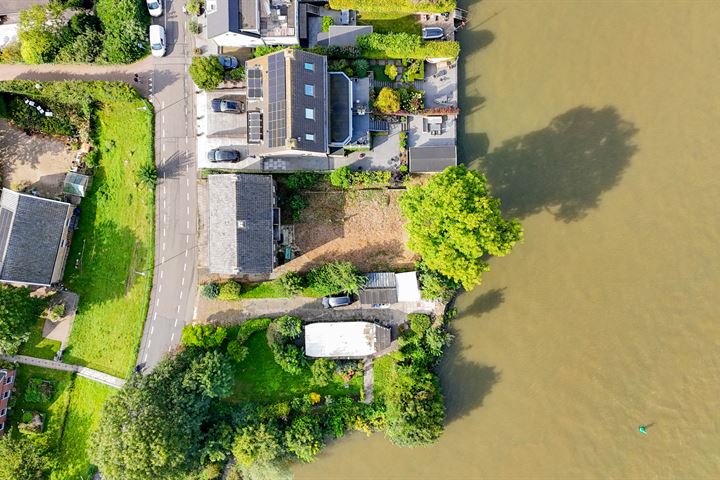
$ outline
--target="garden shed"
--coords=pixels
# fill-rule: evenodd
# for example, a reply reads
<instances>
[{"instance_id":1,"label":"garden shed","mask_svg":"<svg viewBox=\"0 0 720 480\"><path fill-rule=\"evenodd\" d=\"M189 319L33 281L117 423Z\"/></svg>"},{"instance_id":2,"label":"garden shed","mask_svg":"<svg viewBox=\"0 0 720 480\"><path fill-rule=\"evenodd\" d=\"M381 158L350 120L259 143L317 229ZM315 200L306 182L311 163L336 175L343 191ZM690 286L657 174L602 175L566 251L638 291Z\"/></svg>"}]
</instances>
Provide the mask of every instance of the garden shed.
<instances>
[{"instance_id":1,"label":"garden shed","mask_svg":"<svg viewBox=\"0 0 720 480\"><path fill-rule=\"evenodd\" d=\"M92 181L92 177L87 175L82 174L75 172L68 172L65 177L63 188L63 193L80 197L85 197L90 188Z\"/></svg>"},{"instance_id":2,"label":"garden shed","mask_svg":"<svg viewBox=\"0 0 720 480\"><path fill-rule=\"evenodd\" d=\"M305 354L310 357L357 359L363 358L383 350L390 346L391 338L390 329L382 326L367 322L350 321L352 322L322 322L305 325Z\"/></svg>"}]
</instances>

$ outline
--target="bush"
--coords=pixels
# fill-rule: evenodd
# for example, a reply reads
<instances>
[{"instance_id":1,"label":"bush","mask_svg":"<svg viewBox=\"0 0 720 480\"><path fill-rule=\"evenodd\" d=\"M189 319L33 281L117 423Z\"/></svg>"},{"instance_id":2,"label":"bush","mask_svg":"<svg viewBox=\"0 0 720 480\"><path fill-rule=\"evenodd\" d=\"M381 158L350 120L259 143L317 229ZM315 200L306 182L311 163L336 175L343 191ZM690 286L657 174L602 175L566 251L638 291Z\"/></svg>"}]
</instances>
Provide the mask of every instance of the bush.
<instances>
[{"instance_id":1,"label":"bush","mask_svg":"<svg viewBox=\"0 0 720 480\"><path fill-rule=\"evenodd\" d=\"M39 378L30 378L24 393L24 400L29 403L47 403L51 401L55 393L55 383L51 381ZM22 420L26 422L28 420Z\"/></svg>"},{"instance_id":2,"label":"bush","mask_svg":"<svg viewBox=\"0 0 720 480\"><path fill-rule=\"evenodd\" d=\"M237 341L232 341L228 343L226 351L228 355L231 359L237 363L241 363L247 356L249 352L248 348Z\"/></svg>"},{"instance_id":3,"label":"bush","mask_svg":"<svg viewBox=\"0 0 720 480\"><path fill-rule=\"evenodd\" d=\"M336 187L344 189L348 189L350 186L351 171L348 165L340 168L336 169L330 173L329 179L331 184Z\"/></svg>"},{"instance_id":4,"label":"bush","mask_svg":"<svg viewBox=\"0 0 720 480\"><path fill-rule=\"evenodd\" d=\"M342 58L333 61L329 63L328 67L328 71L333 72L337 72L344 71L349 65L349 63L347 59Z\"/></svg>"},{"instance_id":5,"label":"bush","mask_svg":"<svg viewBox=\"0 0 720 480\"><path fill-rule=\"evenodd\" d=\"M303 277L299 274L295 272L289 272L278 278L278 281L281 285L284 293L289 296L294 296L300 294L305 286L305 282Z\"/></svg>"},{"instance_id":6,"label":"bush","mask_svg":"<svg viewBox=\"0 0 720 480\"><path fill-rule=\"evenodd\" d=\"M182 345L191 346L207 349L219 347L223 342L227 334L227 329L221 326L205 324L197 324L193 325L188 325L183 328L182 339Z\"/></svg>"},{"instance_id":7,"label":"bush","mask_svg":"<svg viewBox=\"0 0 720 480\"><path fill-rule=\"evenodd\" d=\"M403 73L402 78L403 82L410 83L416 80L420 80L424 79L424 61L415 59L411 61Z\"/></svg>"},{"instance_id":8,"label":"bush","mask_svg":"<svg viewBox=\"0 0 720 480\"><path fill-rule=\"evenodd\" d=\"M401 150L406 150L407 148L407 132L402 131L404 132L400 132L399 138L399 142Z\"/></svg>"},{"instance_id":9,"label":"bush","mask_svg":"<svg viewBox=\"0 0 720 480\"><path fill-rule=\"evenodd\" d=\"M401 109L400 98L398 92L389 87L383 87L374 101L374 108L384 114L392 114L397 112Z\"/></svg>"},{"instance_id":10,"label":"bush","mask_svg":"<svg viewBox=\"0 0 720 480\"><path fill-rule=\"evenodd\" d=\"M200 15L201 11L204 6L204 0L188 0L186 4L186 8L189 14L197 16Z\"/></svg>"},{"instance_id":11,"label":"bush","mask_svg":"<svg viewBox=\"0 0 720 480\"><path fill-rule=\"evenodd\" d=\"M222 66L219 62L216 56L210 56L208 57L193 57L189 70L190 75L197 86L204 90L212 90L218 87L224 81L224 70Z\"/></svg>"},{"instance_id":12,"label":"bush","mask_svg":"<svg viewBox=\"0 0 720 480\"><path fill-rule=\"evenodd\" d=\"M266 330L272 322L272 318L259 318L248 320L241 324L237 335L237 341L242 344L254 333L258 331Z\"/></svg>"},{"instance_id":13,"label":"bush","mask_svg":"<svg viewBox=\"0 0 720 480\"><path fill-rule=\"evenodd\" d=\"M300 318L285 315L276 319L273 323L275 324L277 332L287 341L290 341L298 337L302 332L302 322Z\"/></svg>"},{"instance_id":14,"label":"bush","mask_svg":"<svg viewBox=\"0 0 720 480\"><path fill-rule=\"evenodd\" d=\"M208 283L201 286L201 295L206 298L210 299L214 299L218 297L220 290L220 286L216 283Z\"/></svg>"},{"instance_id":15,"label":"bush","mask_svg":"<svg viewBox=\"0 0 720 480\"><path fill-rule=\"evenodd\" d=\"M428 315L415 313L416 314L409 314L408 319L410 323L410 327L412 331L421 336L430 328L431 324L431 319Z\"/></svg>"},{"instance_id":16,"label":"bush","mask_svg":"<svg viewBox=\"0 0 720 480\"><path fill-rule=\"evenodd\" d=\"M267 45L263 45L255 48L253 54L253 58L255 58L263 56L280 51L288 47L280 45L278 46Z\"/></svg>"},{"instance_id":17,"label":"bush","mask_svg":"<svg viewBox=\"0 0 720 480\"><path fill-rule=\"evenodd\" d=\"M365 58L416 59L425 60L431 58L447 58L454 59L458 57L460 52L459 43L454 41L423 41L420 35L401 32L393 33L375 33L359 36L356 43Z\"/></svg>"},{"instance_id":18,"label":"bush","mask_svg":"<svg viewBox=\"0 0 720 480\"><path fill-rule=\"evenodd\" d=\"M392 14L405 13L414 14L418 12L439 13L452 12L457 6L456 0L395 0L391 2L384 0L329 0L330 8L334 10L353 9L363 12L390 13Z\"/></svg>"},{"instance_id":19,"label":"bush","mask_svg":"<svg viewBox=\"0 0 720 480\"><path fill-rule=\"evenodd\" d=\"M313 362L310 368L311 369L312 377L311 384L316 386L323 387L327 385L331 382L336 370L337 366L336 362L334 360L326 358L319 358Z\"/></svg>"},{"instance_id":20,"label":"bush","mask_svg":"<svg viewBox=\"0 0 720 480\"><path fill-rule=\"evenodd\" d=\"M155 164L151 162L149 162L142 165L137 172L137 176L139 183L144 185L149 188L154 188L156 184L157 180L157 170Z\"/></svg>"},{"instance_id":21,"label":"bush","mask_svg":"<svg viewBox=\"0 0 720 480\"><path fill-rule=\"evenodd\" d=\"M309 201L304 195L300 194L295 194L290 197L289 204L292 215L292 219L297 220L299 219L303 210L309 205Z\"/></svg>"},{"instance_id":22,"label":"bush","mask_svg":"<svg viewBox=\"0 0 720 480\"><path fill-rule=\"evenodd\" d=\"M393 81L395 81L397 77L398 73L398 71L396 65L392 63L390 63L385 66L384 71L385 75Z\"/></svg>"},{"instance_id":23,"label":"bush","mask_svg":"<svg viewBox=\"0 0 720 480\"><path fill-rule=\"evenodd\" d=\"M104 31L102 52L99 57L103 62L112 63L130 63L143 57L149 52L147 34L149 23L149 16L145 4L134 0L98 0L95 4L95 11Z\"/></svg>"},{"instance_id":24,"label":"bush","mask_svg":"<svg viewBox=\"0 0 720 480\"><path fill-rule=\"evenodd\" d=\"M322 19L322 31L324 32L328 32L330 27L330 26L334 25L334 20L332 17L328 16L323 16Z\"/></svg>"},{"instance_id":25,"label":"bush","mask_svg":"<svg viewBox=\"0 0 720 480\"><path fill-rule=\"evenodd\" d=\"M307 189L315 186L321 177L320 174L313 172L295 172L284 178L284 183L287 188L293 191Z\"/></svg>"},{"instance_id":26,"label":"bush","mask_svg":"<svg viewBox=\"0 0 720 480\"><path fill-rule=\"evenodd\" d=\"M416 263L416 268L420 285L422 297L427 300L435 301L448 302L460 287L459 283L429 268L426 263L421 260Z\"/></svg>"},{"instance_id":27,"label":"bush","mask_svg":"<svg viewBox=\"0 0 720 480\"><path fill-rule=\"evenodd\" d=\"M309 287L316 291L318 295L325 296L345 292L349 294L358 294L367 281L366 277L358 272L351 262L334 261L319 267L315 267L308 273L307 278Z\"/></svg>"},{"instance_id":28,"label":"bush","mask_svg":"<svg viewBox=\"0 0 720 480\"><path fill-rule=\"evenodd\" d=\"M285 315L278 318L271 322L267 330L267 336L268 344L273 354L276 363L285 371L291 374L299 374L304 361L304 356L301 350L297 346L292 343L302 333L302 321L298 318Z\"/></svg>"},{"instance_id":29,"label":"bush","mask_svg":"<svg viewBox=\"0 0 720 480\"><path fill-rule=\"evenodd\" d=\"M190 20L188 24L188 29L190 33L194 35L198 35L200 33L201 29L199 22L195 20Z\"/></svg>"},{"instance_id":30,"label":"bush","mask_svg":"<svg viewBox=\"0 0 720 480\"><path fill-rule=\"evenodd\" d=\"M60 319L65 313L65 307L63 303L61 303L54 306L50 309L49 314L48 316L50 320L54 322Z\"/></svg>"},{"instance_id":31,"label":"bush","mask_svg":"<svg viewBox=\"0 0 720 480\"><path fill-rule=\"evenodd\" d=\"M217 298L221 300L228 301L232 301L239 300L240 298L242 288L240 284L236 281L230 280L220 285L219 292Z\"/></svg>"},{"instance_id":32,"label":"bush","mask_svg":"<svg viewBox=\"0 0 720 480\"><path fill-rule=\"evenodd\" d=\"M363 59L358 59L353 61L351 65L355 72L358 77L366 77L368 73L369 68L369 64L367 60Z\"/></svg>"},{"instance_id":33,"label":"bush","mask_svg":"<svg viewBox=\"0 0 720 480\"><path fill-rule=\"evenodd\" d=\"M0 53L0 63L17 63L22 62L21 47L19 42L15 41L5 44L5 46Z\"/></svg>"},{"instance_id":34,"label":"bush","mask_svg":"<svg viewBox=\"0 0 720 480\"><path fill-rule=\"evenodd\" d=\"M270 347L277 365L284 371L294 375L298 374L302 371L301 366L304 359L302 352L295 344L272 344Z\"/></svg>"},{"instance_id":35,"label":"bush","mask_svg":"<svg viewBox=\"0 0 720 480\"><path fill-rule=\"evenodd\" d=\"M411 87L401 89L398 91L400 98L400 106L402 110L411 113L416 114L424 109L424 92Z\"/></svg>"},{"instance_id":36,"label":"bush","mask_svg":"<svg viewBox=\"0 0 720 480\"><path fill-rule=\"evenodd\" d=\"M244 67L242 66L238 66L238 67L229 71L226 75L226 79L232 81L240 81L244 80L246 76Z\"/></svg>"}]
</instances>

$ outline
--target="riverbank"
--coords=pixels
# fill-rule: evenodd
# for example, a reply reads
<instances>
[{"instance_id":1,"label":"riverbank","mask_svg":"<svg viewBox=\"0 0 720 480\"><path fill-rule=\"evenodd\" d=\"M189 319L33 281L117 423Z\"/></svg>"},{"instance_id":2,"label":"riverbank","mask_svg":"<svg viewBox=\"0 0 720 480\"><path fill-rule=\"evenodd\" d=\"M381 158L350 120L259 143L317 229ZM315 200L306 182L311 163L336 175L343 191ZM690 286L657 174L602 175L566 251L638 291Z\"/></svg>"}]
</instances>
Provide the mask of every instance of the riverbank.
<instances>
[{"instance_id":1,"label":"riverbank","mask_svg":"<svg viewBox=\"0 0 720 480\"><path fill-rule=\"evenodd\" d=\"M440 366L448 413L446 432L435 447L412 450L393 447L381 436L354 435L330 446L315 463L295 468L297 479L332 478L714 478L720 468L717 408L720 386L714 366L718 361L717 286L720 282L720 221L715 213L720 199L720 181L715 168L720 151L714 130L720 119L716 30L720 14L712 2L532 2L487 0L471 5L469 29L459 34L463 49L461 71L463 112L460 157L485 171L507 210L522 218L526 241L509 256L492 263L483 285L457 299L458 317L451 323L458 337ZM638 424L654 423L645 437L637 433ZM373 458L372 462L348 462L347 458Z\"/></svg>"}]
</instances>

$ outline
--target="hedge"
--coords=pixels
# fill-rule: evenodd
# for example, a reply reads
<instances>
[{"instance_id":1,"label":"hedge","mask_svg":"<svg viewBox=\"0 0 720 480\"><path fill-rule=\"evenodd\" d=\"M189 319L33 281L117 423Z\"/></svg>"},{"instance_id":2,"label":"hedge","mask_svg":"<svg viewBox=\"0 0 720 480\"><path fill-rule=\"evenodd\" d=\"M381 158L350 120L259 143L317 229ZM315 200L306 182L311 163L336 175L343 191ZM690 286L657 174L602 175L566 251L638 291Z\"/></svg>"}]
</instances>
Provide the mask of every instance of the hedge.
<instances>
[{"instance_id":1,"label":"hedge","mask_svg":"<svg viewBox=\"0 0 720 480\"><path fill-rule=\"evenodd\" d=\"M435 13L453 12L458 4L455 0L397 0L393 1L383 0L329 0L330 8L334 10L353 9L363 12L396 13L416 13L420 12Z\"/></svg>"},{"instance_id":2,"label":"hedge","mask_svg":"<svg viewBox=\"0 0 720 480\"><path fill-rule=\"evenodd\" d=\"M58 102L85 106L97 101L107 103L119 101L125 101L130 102L141 98L137 91L129 85L123 82L89 81L68 80L64 81L42 82L27 80L10 80L8 81L0 81L0 91L10 93L29 96L35 98L44 98Z\"/></svg>"},{"instance_id":3,"label":"hedge","mask_svg":"<svg viewBox=\"0 0 720 480\"><path fill-rule=\"evenodd\" d=\"M401 32L383 34L375 33L359 36L357 40L357 46L361 49L363 57L379 59L386 58L409 59L448 58L458 58L460 51L460 46L458 42L452 41L423 41L420 35Z\"/></svg>"}]
</instances>

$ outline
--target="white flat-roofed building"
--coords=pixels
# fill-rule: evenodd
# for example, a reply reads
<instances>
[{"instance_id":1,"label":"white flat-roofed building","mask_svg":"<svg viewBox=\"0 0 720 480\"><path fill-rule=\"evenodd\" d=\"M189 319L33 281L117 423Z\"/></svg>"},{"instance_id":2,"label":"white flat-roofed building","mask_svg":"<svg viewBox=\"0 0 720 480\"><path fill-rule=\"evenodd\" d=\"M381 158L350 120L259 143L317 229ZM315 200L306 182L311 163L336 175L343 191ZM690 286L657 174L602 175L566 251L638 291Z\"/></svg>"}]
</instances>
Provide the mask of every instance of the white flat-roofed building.
<instances>
[{"instance_id":1,"label":"white flat-roofed building","mask_svg":"<svg viewBox=\"0 0 720 480\"><path fill-rule=\"evenodd\" d=\"M305 325L305 354L310 357L319 358L333 358L358 359L373 355L389 347L391 340L391 334L390 329L373 323L356 321L358 322L321 322Z\"/></svg>"}]
</instances>

